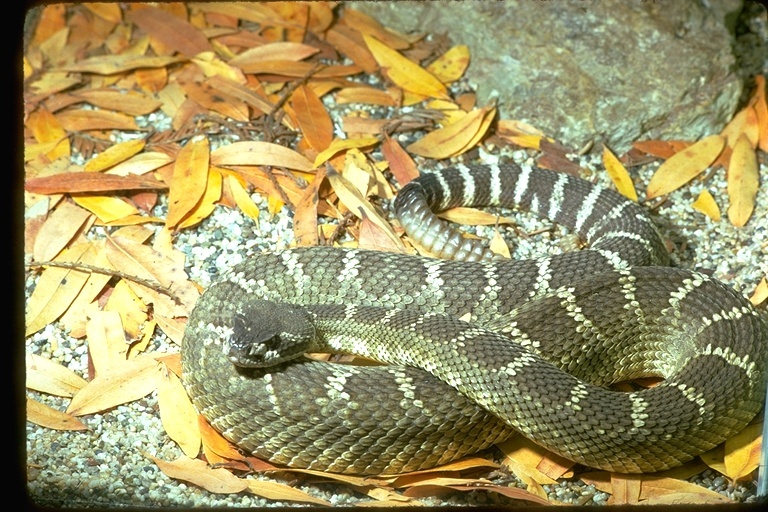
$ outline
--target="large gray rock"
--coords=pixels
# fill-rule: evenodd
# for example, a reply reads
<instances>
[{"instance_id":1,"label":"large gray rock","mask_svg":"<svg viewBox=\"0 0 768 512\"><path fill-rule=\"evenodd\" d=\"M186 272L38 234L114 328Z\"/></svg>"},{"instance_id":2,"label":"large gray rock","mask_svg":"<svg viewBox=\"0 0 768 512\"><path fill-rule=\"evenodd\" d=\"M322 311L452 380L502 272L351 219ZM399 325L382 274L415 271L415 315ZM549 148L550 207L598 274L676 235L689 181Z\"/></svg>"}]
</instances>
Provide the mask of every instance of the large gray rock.
<instances>
[{"instance_id":1,"label":"large gray rock","mask_svg":"<svg viewBox=\"0 0 768 512\"><path fill-rule=\"evenodd\" d=\"M741 8L742 0L682 1L507 1L501 2L353 2L348 5L378 19L383 25L405 32L445 33L457 44L467 44L471 49L470 81L476 85L481 103L496 95L504 118L525 120L567 145L578 148L590 141L605 142L618 151L626 149L632 141L645 138L692 139L720 130L734 112L742 84L734 71L733 42L724 20L733 18Z\"/></svg>"}]
</instances>

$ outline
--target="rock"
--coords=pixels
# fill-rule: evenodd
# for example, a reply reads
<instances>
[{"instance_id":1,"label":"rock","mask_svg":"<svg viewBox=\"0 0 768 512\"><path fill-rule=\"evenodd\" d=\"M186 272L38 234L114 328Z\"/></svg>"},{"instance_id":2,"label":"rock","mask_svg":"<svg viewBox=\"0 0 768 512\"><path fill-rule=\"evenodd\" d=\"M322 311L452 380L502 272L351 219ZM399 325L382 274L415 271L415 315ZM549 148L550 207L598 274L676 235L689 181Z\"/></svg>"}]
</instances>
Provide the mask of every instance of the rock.
<instances>
[{"instance_id":1,"label":"rock","mask_svg":"<svg viewBox=\"0 0 768 512\"><path fill-rule=\"evenodd\" d=\"M348 5L401 32L423 32L448 35L454 43L469 45L472 59L467 75L471 83L476 84L481 105L497 95L503 117L527 121L563 143L577 149L590 141L607 143L615 151L625 151L634 140L653 138L694 140L719 131L735 112L743 82L734 72L733 42L724 20L735 17L743 5L741 0L711 2L511 1L502 2L355 2Z\"/></svg>"}]
</instances>

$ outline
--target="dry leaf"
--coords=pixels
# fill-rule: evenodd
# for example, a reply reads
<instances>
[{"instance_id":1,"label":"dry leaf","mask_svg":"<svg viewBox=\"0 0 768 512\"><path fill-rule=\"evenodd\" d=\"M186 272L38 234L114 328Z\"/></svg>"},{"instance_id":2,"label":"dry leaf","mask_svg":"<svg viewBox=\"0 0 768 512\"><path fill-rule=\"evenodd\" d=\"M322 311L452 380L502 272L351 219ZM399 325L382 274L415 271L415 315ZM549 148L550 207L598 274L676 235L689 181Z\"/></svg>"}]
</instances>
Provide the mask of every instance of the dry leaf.
<instances>
[{"instance_id":1,"label":"dry leaf","mask_svg":"<svg viewBox=\"0 0 768 512\"><path fill-rule=\"evenodd\" d=\"M746 136L742 134L734 144L727 175L727 186L730 203L727 211L730 222L737 227L743 227L752 215L759 186L757 155Z\"/></svg>"},{"instance_id":2,"label":"dry leaf","mask_svg":"<svg viewBox=\"0 0 768 512\"><path fill-rule=\"evenodd\" d=\"M247 165L283 167L308 172L315 168L312 163L303 156L295 151L277 144L258 141L242 141L223 146L211 152L211 162L218 166L230 166Z\"/></svg>"},{"instance_id":3,"label":"dry leaf","mask_svg":"<svg viewBox=\"0 0 768 512\"><path fill-rule=\"evenodd\" d=\"M49 159L53 161L59 158L70 158L70 146L66 131L62 126L59 120L51 112L44 108L40 107L29 115L25 122L25 126L30 129L35 139L41 143L55 143L54 148L46 153Z\"/></svg>"},{"instance_id":4,"label":"dry leaf","mask_svg":"<svg viewBox=\"0 0 768 512\"><path fill-rule=\"evenodd\" d=\"M93 172L102 171L114 166L126 160L142 151L146 143L144 139L134 139L113 145L90 160L84 165L84 170L88 172Z\"/></svg>"},{"instance_id":5,"label":"dry leaf","mask_svg":"<svg viewBox=\"0 0 768 512\"><path fill-rule=\"evenodd\" d=\"M58 396L67 397L71 397L83 387L87 384L87 381L71 370L47 358L34 354L26 353L26 387L41 392Z\"/></svg>"},{"instance_id":6,"label":"dry leaf","mask_svg":"<svg viewBox=\"0 0 768 512\"><path fill-rule=\"evenodd\" d=\"M305 492L290 486L276 482L262 480L248 479L248 490L254 494L268 499L282 501L294 501L302 503L309 503L318 505L331 506L332 504L325 500L311 496Z\"/></svg>"},{"instance_id":7,"label":"dry leaf","mask_svg":"<svg viewBox=\"0 0 768 512\"><path fill-rule=\"evenodd\" d=\"M134 116L146 115L158 109L163 104L159 101L143 95L134 91L124 91L111 89L100 89L80 90L75 93L76 97L81 98L87 102L100 108L122 112Z\"/></svg>"},{"instance_id":8,"label":"dry leaf","mask_svg":"<svg viewBox=\"0 0 768 512\"><path fill-rule=\"evenodd\" d=\"M51 194L68 193L72 194L81 193L116 191L127 190L162 190L169 187L153 177L131 176L119 176L108 174L89 172L72 172L31 179L25 182L25 190L35 193L44 194Z\"/></svg>"},{"instance_id":9,"label":"dry leaf","mask_svg":"<svg viewBox=\"0 0 768 512\"><path fill-rule=\"evenodd\" d=\"M400 186L404 186L419 175L418 168L413 160L397 141L386 135L381 146L381 150L388 164L391 172Z\"/></svg>"},{"instance_id":10,"label":"dry leaf","mask_svg":"<svg viewBox=\"0 0 768 512\"><path fill-rule=\"evenodd\" d=\"M626 168L608 147L604 145L603 156L603 163L612 181L620 193L633 201L637 202L637 195L631 178Z\"/></svg>"},{"instance_id":11,"label":"dry leaf","mask_svg":"<svg viewBox=\"0 0 768 512\"><path fill-rule=\"evenodd\" d=\"M470 59L470 55L469 48L464 45L459 45L453 47L430 64L426 69L442 82L447 84L455 81L461 78L469 65Z\"/></svg>"},{"instance_id":12,"label":"dry leaf","mask_svg":"<svg viewBox=\"0 0 768 512\"><path fill-rule=\"evenodd\" d=\"M755 423L748 426L739 433L726 440L725 445L725 454L724 461L725 475L734 482L748 478L759 467L762 443L762 435L763 423Z\"/></svg>"},{"instance_id":13,"label":"dry leaf","mask_svg":"<svg viewBox=\"0 0 768 512\"><path fill-rule=\"evenodd\" d=\"M214 210L222 195L223 185L223 175L216 167L210 167L208 173L208 177L203 195L194 207L182 221L178 224L177 229L184 229L196 225L211 214Z\"/></svg>"},{"instance_id":14,"label":"dry leaf","mask_svg":"<svg viewBox=\"0 0 768 512\"><path fill-rule=\"evenodd\" d=\"M138 214L138 210L133 206L122 199L118 197L108 196L85 195L81 196L72 196L74 202L92 213L103 223L110 223L129 216Z\"/></svg>"},{"instance_id":15,"label":"dry leaf","mask_svg":"<svg viewBox=\"0 0 768 512\"><path fill-rule=\"evenodd\" d=\"M758 134L758 146L763 152L768 152L768 103L766 100L766 83L764 75L756 75L755 82L756 87L750 102L755 111L759 133Z\"/></svg>"},{"instance_id":16,"label":"dry leaf","mask_svg":"<svg viewBox=\"0 0 768 512\"><path fill-rule=\"evenodd\" d=\"M125 338L121 319L119 313L115 311L97 311L92 313L86 325L86 332L90 361L95 371L96 376L108 373L110 369L121 365L127 358L127 351L128 345Z\"/></svg>"},{"instance_id":17,"label":"dry leaf","mask_svg":"<svg viewBox=\"0 0 768 512\"><path fill-rule=\"evenodd\" d=\"M693 483L675 479L651 476L644 476L642 479L640 499L643 504L666 504L673 503L677 504L684 503L688 504L707 503L731 503L732 501L718 493Z\"/></svg>"},{"instance_id":18,"label":"dry leaf","mask_svg":"<svg viewBox=\"0 0 768 512\"><path fill-rule=\"evenodd\" d=\"M83 287L88 277L88 272L80 271L57 267L47 267L42 273L34 290L27 303L26 312L26 331L25 336L30 336L61 316L67 309ZM95 252L97 248L91 243L82 243L74 246L62 252L55 260L63 262L77 262L82 260L87 252Z\"/></svg>"},{"instance_id":19,"label":"dry leaf","mask_svg":"<svg viewBox=\"0 0 768 512\"><path fill-rule=\"evenodd\" d=\"M166 432L170 438L176 442L187 456L193 458L197 456L200 450L201 442L201 436L197 426L197 413L184 388L180 379L162 363L161 368L157 375L157 395L161 421Z\"/></svg>"},{"instance_id":20,"label":"dry leaf","mask_svg":"<svg viewBox=\"0 0 768 512\"><path fill-rule=\"evenodd\" d=\"M295 42L283 41L281 42L275 42L249 48L237 55L229 61L230 65L242 68L262 61L301 61L319 52L319 49L313 46Z\"/></svg>"},{"instance_id":21,"label":"dry leaf","mask_svg":"<svg viewBox=\"0 0 768 512\"><path fill-rule=\"evenodd\" d=\"M224 468L212 469L203 460L193 459L183 455L174 461L168 462L149 455L144 454L158 466L163 473L172 478L185 481L201 487L210 492L220 494L228 494L241 492L249 488L246 480L238 478Z\"/></svg>"},{"instance_id":22,"label":"dry leaf","mask_svg":"<svg viewBox=\"0 0 768 512\"><path fill-rule=\"evenodd\" d=\"M632 143L633 148L644 153L666 160L674 155L692 145L690 142L684 141L673 141L651 140L645 141L636 141Z\"/></svg>"},{"instance_id":23,"label":"dry leaf","mask_svg":"<svg viewBox=\"0 0 768 512\"><path fill-rule=\"evenodd\" d=\"M33 257L35 261L47 261L53 259L68 244L74 239L77 234L82 232L83 228L91 217L89 212L68 201L63 201L50 214L37 233L33 250Z\"/></svg>"},{"instance_id":24,"label":"dry leaf","mask_svg":"<svg viewBox=\"0 0 768 512\"><path fill-rule=\"evenodd\" d=\"M291 104L296 115L296 119L306 142L316 151L320 152L324 150L330 145L333 140L333 123L321 100L309 87L303 85L298 87L291 97Z\"/></svg>"},{"instance_id":25,"label":"dry leaf","mask_svg":"<svg viewBox=\"0 0 768 512\"><path fill-rule=\"evenodd\" d=\"M88 430L87 426L76 418L70 415L52 408L34 400L27 398L26 405L26 420L44 427L59 430Z\"/></svg>"},{"instance_id":26,"label":"dry leaf","mask_svg":"<svg viewBox=\"0 0 768 512\"><path fill-rule=\"evenodd\" d=\"M228 176L227 181L233 197L239 209L255 222L258 227L259 210L258 206L254 203L250 196L238 179L233 176Z\"/></svg>"},{"instance_id":27,"label":"dry leaf","mask_svg":"<svg viewBox=\"0 0 768 512\"><path fill-rule=\"evenodd\" d=\"M446 89L442 82L428 71L399 53L374 37L364 34L363 39L384 73L391 81L406 91L419 95L433 98L450 99Z\"/></svg>"},{"instance_id":28,"label":"dry leaf","mask_svg":"<svg viewBox=\"0 0 768 512\"><path fill-rule=\"evenodd\" d=\"M764 276L758 284L750 298L750 301L753 305L758 306L768 298L768 281Z\"/></svg>"},{"instance_id":29,"label":"dry leaf","mask_svg":"<svg viewBox=\"0 0 768 512\"><path fill-rule=\"evenodd\" d=\"M712 221L719 222L721 218L721 212L714 198L708 190L704 189L699 194L697 198L692 205L693 208L708 216Z\"/></svg>"},{"instance_id":30,"label":"dry leaf","mask_svg":"<svg viewBox=\"0 0 768 512\"><path fill-rule=\"evenodd\" d=\"M133 341L142 337L142 329L148 320L147 307L140 299L122 279L114 287L104 307L104 311L112 311L117 312L120 316L121 323L124 330L127 341Z\"/></svg>"},{"instance_id":31,"label":"dry leaf","mask_svg":"<svg viewBox=\"0 0 768 512\"><path fill-rule=\"evenodd\" d=\"M746 136L749 141L752 148L756 147L758 142L759 134L758 120L756 112L751 105L747 105L746 107L739 111L721 132L721 136L725 137L729 147L733 148L738 140L742 135Z\"/></svg>"},{"instance_id":32,"label":"dry leaf","mask_svg":"<svg viewBox=\"0 0 768 512\"><path fill-rule=\"evenodd\" d=\"M321 186L325 179L325 168L320 168L317 172L316 176L299 201L295 203L295 210L293 218L293 225L294 239L297 246L313 246L318 245L318 211L319 191Z\"/></svg>"},{"instance_id":33,"label":"dry leaf","mask_svg":"<svg viewBox=\"0 0 768 512\"><path fill-rule=\"evenodd\" d=\"M166 11L145 4L141 9L131 9L126 12L126 19L130 22L135 24L145 33L166 47L188 57L193 57L199 53L214 50L207 38L201 31L190 23Z\"/></svg>"},{"instance_id":34,"label":"dry leaf","mask_svg":"<svg viewBox=\"0 0 768 512\"><path fill-rule=\"evenodd\" d=\"M164 68L172 64L186 60L182 57L154 56L139 56L128 54L122 55L100 55L81 60L75 63L66 65L61 67L62 71L92 73L105 75L109 75L142 68Z\"/></svg>"},{"instance_id":35,"label":"dry leaf","mask_svg":"<svg viewBox=\"0 0 768 512\"><path fill-rule=\"evenodd\" d=\"M362 219L366 217L378 227L392 240L393 247L398 247L400 252L404 252L405 248L399 238L393 231L390 225L359 192L348 180L334 171L327 171L329 181L340 200L355 216Z\"/></svg>"},{"instance_id":36,"label":"dry leaf","mask_svg":"<svg viewBox=\"0 0 768 512\"><path fill-rule=\"evenodd\" d=\"M346 139L334 139L328 148L318 154L314 162L314 167L319 167L334 156L341 152L354 148L365 148L376 144L380 141L374 137L366 137L368 138Z\"/></svg>"},{"instance_id":37,"label":"dry leaf","mask_svg":"<svg viewBox=\"0 0 768 512\"><path fill-rule=\"evenodd\" d=\"M472 148L486 133L491 121L495 115L495 108L488 109L484 108L472 111L459 121L429 133L416 142L408 146L408 151L428 158L441 159L458 155Z\"/></svg>"},{"instance_id":38,"label":"dry leaf","mask_svg":"<svg viewBox=\"0 0 768 512\"><path fill-rule=\"evenodd\" d=\"M96 377L78 392L73 398L66 413L76 416L97 413L141 398L152 392L156 387L155 373L157 372L157 361L151 357L145 355L141 355L123 362L113 367L107 372Z\"/></svg>"},{"instance_id":39,"label":"dry leaf","mask_svg":"<svg viewBox=\"0 0 768 512\"><path fill-rule=\"evenodd\" d=\"M611 496L608 501L608 505L630 505L639 503L641 487L641 476L635 475L628 475L615 473L611 473Z\"/></svg>"},{"instance_id":40,"label":"dry leaf","mask_svg":"<svg viewBox=\"0 0 768 512\"><path fill-rule=\"evenodd\" d=\"M346 104L353 103L377 105L392 107L397 106L398 102L389 92L369 87L346 87L337 92L335 97L337 104Z\"/></svg>"},{"instance_id":41,"label":"dry leaf","mask_svg":"<svg viewBox=\"0 0 768 512\"><path fill-rule=\"evenodd\" d=\"M208 139L203 135L196 135L183 147L177 156L174 165L173 180L171 184L168 199L168 212L165 224L170 228L174 228L194 209L205 192L209 173L209 166L211 157Z\"/></svg>"},{"instance_id":42,"label":"dry leaf","mask_svg":"<svg viewBox=\"0 0 768 512\"><path fill-rule=\"evenodd\" d=\"M122 176L145 174L158 169L172 162L172 158L166 154L161 152L144 152L129 158L106 171L108 174Z\"/></svg>"},{"instance_id":43,"label":"dry leaf","mask_svg":"<svg viewBox=\"0 0 768 512\"><path fill-rule=\"evenodd\" d=\"M670 193L690 181L709 167L716 159L725 145L725 138L719 135L712 135L677 153L664 162L654 174L649 183L646 193L647 198L650 199Z\"/></svg>"},{"instance_id":44,"label":"dry leaf","mask_svg":"<svg viewBox=\"0 0 768 512\"><path fill-rule=\"evenodd\" d=\"M55 115L66 131L71 132L79 132L93 130L139 130L134 117L118 112L113 112L105 110L92 110L78 109L61 111Z\"/></svg>"}]
</instances>

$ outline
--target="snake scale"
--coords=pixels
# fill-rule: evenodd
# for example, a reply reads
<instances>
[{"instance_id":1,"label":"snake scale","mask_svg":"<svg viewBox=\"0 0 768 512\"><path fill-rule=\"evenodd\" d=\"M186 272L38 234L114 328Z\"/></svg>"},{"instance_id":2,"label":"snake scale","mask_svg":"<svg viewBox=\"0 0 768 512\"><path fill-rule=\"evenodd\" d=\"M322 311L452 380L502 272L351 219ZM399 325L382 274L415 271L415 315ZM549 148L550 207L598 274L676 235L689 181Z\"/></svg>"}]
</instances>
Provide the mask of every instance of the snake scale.
<instances>
[{"instance_id":1,"label":"snake scale","mask_svg":"<svg viewBox=\"0 0 768 512\"><path fill-rule=\"evenodd\" d=\"M246 452L285 465L340 473L387 474L431 468L493 445L517 431L546 448L584 465L619 472L651 472L674 467L713 447L744 427L760 411L765 393L768 321L742 296L724 284L699 273L668 267L667 251L643 208L613 192L566 174L507 164L469 167L461 165L418 177L399 192L393 207L410 238L444 259L326 247L300 248L250 257L207 289L190 315L182 347L183 381L196 407L215 429ZM465 238L432 212L459 205L498 205L523 208L574 229L589 248L531 261L496 260L481 241ZM355 353L387 364L378 366L355 366L311 360L304 352ZM645 376L663 377L659 386L632 392L611 391L610 384Z\"/></svg>"}]
</instances>

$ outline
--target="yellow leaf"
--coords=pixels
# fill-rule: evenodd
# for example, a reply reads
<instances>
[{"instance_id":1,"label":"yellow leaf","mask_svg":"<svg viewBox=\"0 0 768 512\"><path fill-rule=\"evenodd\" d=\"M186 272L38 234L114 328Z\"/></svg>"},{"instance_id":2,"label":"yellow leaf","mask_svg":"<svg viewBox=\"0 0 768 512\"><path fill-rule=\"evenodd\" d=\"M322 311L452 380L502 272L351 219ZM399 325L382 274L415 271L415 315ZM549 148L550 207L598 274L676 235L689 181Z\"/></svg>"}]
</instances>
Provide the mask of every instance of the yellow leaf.
<instances>
[{"instance_id":1,"label":"yellow leaf","mask_svg":"<svg viewBox=\"0 0 768 512\"><path fill-rule=\"evenodd\" d=\"M374 137L365 137L367 138L345 139L334 139L328 148L318 154L314 162L313 166L318 167L337 154L343 151L354 148L362 148L371 146L378 144L379 140Z\"/></svg>"},{"instance_id":2,"label":"yellow leaf","mask_svg":"<svg viewBox=\"0 0 768 512\"><path fill-rule=\"evenodd\" d=\"M228 183L234 199L240 210L258 224L259 213L260 211L257 205L255 204L246 190L234 176L228 176Z\"/></svg>"},{"instance_id":3,"label":"yellow leaf","mask_svg":"<svg viewBox=\"0 0 768 512\"><path fill-rule=\"evenodd\" d=\"M201 436L197 424L197 413L184 388L179 378L161 363L161 370L158 374L157 394L161 420L163 427L170 438L176 442L187 456L194 458L199 453L201 445Z\"/></svg>"},{"instance_id":4,"label":"yellow leaf","mask_svg":"<svg viewBox=\"0 0 768 512\"><path fill-rule=\"evenodd\" d=\"M461 78L469 65L470 59L470 54L468 46L463 45L459 45L451 48L428 66L427 70L444 83L451 83Z\"/></svg>"},{"instance_id":5,"label":"yellow leaf","mask_svg":"<svg viewBox=\"0 0 768 512\"><path fill-rule=\"evenodd\" d=\"M181 229L193 226L200 222L211 214L215 208L216 204L221 197L222 191L223 175L215 168L209 168L208 176L204 193L194 208L190 212L178 225L178 229Z\"/></svg>"},{"instance_id":6,"label":"yellow leaf","mask_svg":"<svg viewBox=\"0 0 768 512\"><path fill-rule=\"evenodd\" d=\"M756 306L768 299L768 281L764 276L758 284L750 298L751 303Z\"/></svg>"},{"instance_id":7,"label":"yellow leaf","mask_svg":"<svg viewBox=\"0 0 768 512\"><path fill-rule=\"evenodd\" d=\"M399 237L395 234L390 225L359 192L348 180L333 170L329 170L327 174L330 184L342 203L356 216L362 219L367 217L371 221L385 233L389 237L392 242L394 247L399 247L403 252L405 249Z\"/></svg>"},{"instance_id":8,"label":"yellow leaf","mask_svg":"<svg viewBox=\"0 0 768 512\"><path fill-rule=\"evenodd\" d=\"M696 200L692 203L692 207L698 211L706 215L712 220L716 222L720 221L721 217L721 212L714 198L708 190L704 189L699 194Z\"/></svg>"},{"instance_id":9,"label":"yellow leaf","mask_svg":"<svg viewBox=\"0 0 768 512\"><path fill-rule=\"evenodd\" d=\"M494 231L494 235L490 242L489 248L494 254L499 255L506 258L511 258L510 250L506 242L497 227Z\"/></svg>"},{"instance_id":10,"label":"yellow leaf","mask_svg":"<svg viewBox=\"0 0 768 512\"><path fill-rule=\"evenodd\" d=\"M759 135L758 118L755 110L751 105L747 105L746 107L739 111L722 131L721 135L726 138L727 144L729 147L733 148L740 136L745 135L748 139L752 148L757 146Z\"/></svg>"},{"instance_id":11,"label":"yellow leaf","mask_svg":"<svg viewBox=\"0 0 768 512\"><path fill-rule=\"evenodd\" d=\"M154 461L163 473L172 478L185 481L201 487L209 492L221 494L226 494L242 492L248 488L248 484L246 480L238 478L224 468L212 469L203 460L193 459L183 455L174 461L168 462L146 454L144 455Z\"/></svg>"},{"instance_id":12,"label":"yellow leaf","mask_svg":"<svg viewBox=\"0 0 768 512\"><path fill-rule=\"evenodd\" d=\"M115 311L98 311L91 314L86 325L86 333L90 358L97 376L108 371L112 368L121 364L126 360L128 347L119 313Z\"/></svg>"},{"instance_id":13,"label":"yellow leaf","mask_svg":"<svg viewBox=\"0 0 768 512\"><path fill-rule=\"evenodd\" d=\"M283 501L293 501L305 503L310 503L319 505L332 506L330 502L310 495L305 492L290 486L276 482L250 479L247 480L249 492L262 497L272 500Z\"/></svg>"},{"instance_id":14,"label":"yellow leaf","mask_svg":"<svg viewBox=\"0 0 768 512\"><path fill-rule=\"evenodd\" d=\"M26 420L44 427L59 430L88 430L87 426L72 416L52 408L34 400L27 398L26 407Z\"/></svg>"},{"instance_id":15,"label":"yellow leaf","mask_svg":"<svg viewBox=\"0 0 768 512\"><path fill-rule=\"evenodd\" d=\"M197 206L198 202L205 193L209 172L210 157L209 140L203 135L196 135L181 149L174 164L174 170L168 198L168 212L165 224L170 228L174 228Z\"/></svg>"},{"instance_id":16,"label":"yellow leaf","mask_svg":"<svg viewBox=\"0 0 768 512\"><path fill-rule=\"evenodd\" d=\"M759 184L757 156L746 135L742 134L735 143L729 164L727 178L727 186L730 202L728 210L728 218L735 227L742 227L746 224L753 212Z\"/></svg>"},{"instance_id":17,"label":"yellow leaf","mask_svg":"<svg viewBox=\"0 0 768 512\"><path fill-rule=\"evenodd\" d=\"M441 81L429 72L417 64L403 56L395 50L371 36L363 34L363 39L385 75L394 83L406 91L419 95L435 98L450 99L445 87Z\"/></svg>"},{"instance_id":18,"label":"yellow leaf","mask_svg":"<svg viewBox=\"0 0 768 512\"><path fill-rule=\"evenodd\" d=\"M142 355L112 367L109 371L96 377L78 392L73 398L66 413L77 416L95 413L142 398L152 392L156 387L155 373L157 372L157 361L151 357Z\"/></svg>"},{"instance_id":19,"label":"yellow leaf","mask_svg":"<svg viewBox=\"0 0 768 512\"><path fill-rule=\"evenodd\" d=\"M725 476L734 481L742 480L750 476L759 466L762 442L762 423L756 423L747 426L744 430L725 441L725 456L724 460L725 470Z\"/></svg>"},{"instance_id":20,"label":"yellow leaf","mask_svg":"<svg viewBox=\"0 0 768 512\"><path fill-rule=\"evenodd\" d=\"M105 311L112 311L116 312L120 315L121 323L128 341L133 341L142 337L142 328L148 320L147 307L135 293L130 288L124 280L120 280L115 286L110 295L104 308Z\"/></svg>"},{"instance_id":21,"label":"yellow leaf","mask_svg":"<svg viewBox=\"0 0 768 512\"><path fill-rule=\"evenodd\" d=\"M109 196L80 195L71 197L77 204L94 214L102 223L108 223L116 221L132 215L138 214L138 210L133 206L129 204L119 197Z\"/></svg>"},{"instance_id":22,"label":"yellow leaf","mask_svg":"<svg viewBox=\"0 0 768 512\"><path fill-rule=\"evenodd\" d=\"M703 139L689 147L676 153L661 165L650 180L646 193L648 199L653 198L670 193L696 177L715 161L725 145L725 138L719 135L713 135Z\"/></svg>"},{"instance_id":23,"label":"yellow leaf","mask_svg":"<svg viewBox=\"0 0 768 512\"><path fill-rule=\"evenodd\" d=\"M728 498L716 492L693 483L678 479L649 476L642 476L640 500L642 504L690 503L719 503L732 502Z\"/></svg>"},{"instance_id":24,"label":"yellow leaf","mask_svg":"<svg viewBox=\"0 0 768 512\"><path fill-rule=\"evenodd\" d=\"M84 231L84 227L89 220L93 221L92 215L87 211L68 201L62 201L49 215L36 235L33 250L34 260L39 261L47 261L52 259L73 240L78 233Z\"/></svg>"},{"instance_id":25,"label":"yellow leaf","mask_svg":"<svg viewBox=\"0 0 768 512\"><path fill-rule=\"evenodd\" d=\"M87 381L71 370L47 358L34 354L27 353L26 356L26 387L32 389L45 393L65 397L71 397L78 391L87 384Z\"/></svg>"},{"instance_id":26,"label":"yellow leaf","mask_svg":"<svg viewBox=\"0 0 768 512\"><path fill-rule=\"evenodd\" d=\"M72 303L79 293L88 278L89 272L80 271L57 267L48 267L43 272L27 304L26 311L26 336L33 334L61 316ZM96 251L95 247L90 243L76 245L62 252L54 261L71 262L79 262L88 251Z\"/></svg>"},{"instance_id":27,"label":"yellow leaf","mask_svg":"<svg viewBox=\"0 0 768 512\"><path fill-rule=\"evenodd\" d=\"M612 181L620 193L633 201L637 202L637 195L631 178L626 168L608 147L604 145L603 158L603 163Z\"/></svg>"},{"instance_id":28,"label":"yellow leaf","mask_svg":"<svg viewBox=\"0 0 768 512\"><path fill-rule=\"evenodd\" d=\"M141 175L159 168L171 162L173 159L166 154L161 152L146 152L135 155L116 165L107 171L106 173L121 176L126 176L130 174Z\"/></svg>"},{"instance_id":29,"label":"yellow leaf","mask_svg":"<svg viewBox=\"0 0 768 512\"><path fill-rule=\"evenodd\" d=\"M495 114L495 108L487 109L483 108L471 111L462 119L452 124L429 133L418 141L408 146L410 152L429 158L442 159L458 155L472 148L485 134Z\"/></svg>"},{"instance_id":30,"label":"yellow leaf","mask_svg":"<svg viewBox=\"0 0 768 512\"><path fill-rule=\"evenodd\" d=\"M218 75L237 83L244 84L248 81L240 69L224 62L212 51L202 52L191 59L203 72L206 77L216 76Z\"/></svg>"},{"instance_id":31,"label":"yellow leaf","mask_svg":"<svg viewBox=\"0 0 768 512\"><path fill-rule=\"evenodd\" d=\"M116 144L108 148L98 155L87 162L84 167L84 171L95 172L104 170L124 161L140 152L145 146L145 139L135 139Z\"/></svg>"},{"instance_id":32,"label":"yellow leaf","mask_svg":"<svg viewBox=\"0 0 768 512\"><path fill-rule=\"evenodd\" d=\"M310 161L296 151L274 143L255 141L241 141L220 147L212 152L211 161L214 165L221 166L244 165L258 165L282 167L301 171L310 172L315 168Z\"/></svg>"}]
</instances>

